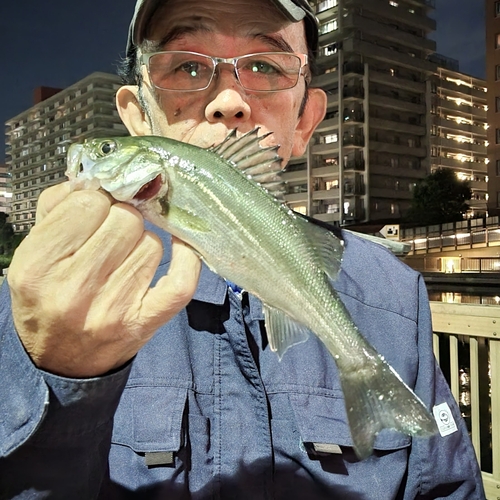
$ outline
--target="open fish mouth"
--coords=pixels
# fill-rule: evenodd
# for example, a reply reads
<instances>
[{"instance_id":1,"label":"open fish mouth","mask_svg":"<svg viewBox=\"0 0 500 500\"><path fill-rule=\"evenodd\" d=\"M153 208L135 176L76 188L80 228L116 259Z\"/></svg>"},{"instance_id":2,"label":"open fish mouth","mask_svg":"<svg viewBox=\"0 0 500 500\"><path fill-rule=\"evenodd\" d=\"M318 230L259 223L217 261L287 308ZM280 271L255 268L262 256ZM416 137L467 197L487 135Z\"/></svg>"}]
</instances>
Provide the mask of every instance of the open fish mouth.
<instances>
[{"instance_id":1,"label":"open fish mouth","mask_svg":"<svg viewBox=\"0 0 500 500\"><path fill-rule=\"evenodd\" d=\"M160 173L154 179L148 182L142 186L133 198L134 200L143 201L151 199L156 196L159 192L162 186L162 178Z\"/></svg>"}]
</instances>

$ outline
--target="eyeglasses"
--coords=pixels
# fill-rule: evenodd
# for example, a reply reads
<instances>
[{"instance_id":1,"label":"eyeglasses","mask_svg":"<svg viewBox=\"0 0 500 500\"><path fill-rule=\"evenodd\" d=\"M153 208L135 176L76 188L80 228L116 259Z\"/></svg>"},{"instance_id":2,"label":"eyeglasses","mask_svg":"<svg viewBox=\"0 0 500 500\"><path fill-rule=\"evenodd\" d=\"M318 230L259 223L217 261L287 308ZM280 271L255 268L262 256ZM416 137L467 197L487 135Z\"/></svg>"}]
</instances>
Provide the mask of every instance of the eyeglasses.
<instances>
[{"instance_id":1,"label":"eyeglasses","mask_svg":"<svg viewBox=\"0 0 500 500\"><path fill-rule=\"evenodd\" d=\"M218 65L222 63L233 65L235 75L241 86L247 90L261 92L273 92L290 89L296 86L301 75L306 75L301 71L308 63L308 55L282 52L267 52L252 54L231 58L219 58L193 52L183 51L165 51L153 53L142 54L140 63L146 65L152 83L158 89L174 91L199 91L207 89L210 85L217 70Z\"/></svg>"}]
</instances>

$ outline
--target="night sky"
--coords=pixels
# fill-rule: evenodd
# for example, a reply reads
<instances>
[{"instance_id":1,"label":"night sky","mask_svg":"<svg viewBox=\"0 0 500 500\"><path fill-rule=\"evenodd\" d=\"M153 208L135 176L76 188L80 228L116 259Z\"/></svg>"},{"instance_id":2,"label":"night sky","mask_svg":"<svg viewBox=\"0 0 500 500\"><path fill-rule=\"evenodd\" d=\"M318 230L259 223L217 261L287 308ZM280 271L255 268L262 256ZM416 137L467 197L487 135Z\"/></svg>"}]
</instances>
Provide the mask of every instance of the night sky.
<instances>
[{"instance_id":1,"label":"night sky","mask_svg":"<svg viewBox=\"0 0 500 500\"><path fill-rule=\"evenodd\" d=\"M86 0L81 2L62 0L39 1L31 0L1 0L0 13L0 124L33 106L33 89L39 86L63 88L71 85L94 71L116 72L117 63L124 53L128 28L136 0ZM484 0L436 0L437 31L432 36L437 42L437 51L460 61L460 71L483 78L485 77L485 49ZM0 164L4 158L4 141L0 138Z\"/></svg>"}]
</instances>

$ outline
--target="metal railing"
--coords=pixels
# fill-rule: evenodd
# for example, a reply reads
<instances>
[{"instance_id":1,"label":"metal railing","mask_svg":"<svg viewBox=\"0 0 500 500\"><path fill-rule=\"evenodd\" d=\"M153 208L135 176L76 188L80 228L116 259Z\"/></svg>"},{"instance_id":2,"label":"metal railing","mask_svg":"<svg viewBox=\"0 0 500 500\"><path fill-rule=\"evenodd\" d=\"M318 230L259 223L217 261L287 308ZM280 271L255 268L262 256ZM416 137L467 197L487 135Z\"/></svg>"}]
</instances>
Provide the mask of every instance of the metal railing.
<instances>
[{"instance_id":1,"label":"metal railing","mask_svg":"<svg viewBox=\"0 0 500 500\"><path fill-rule=\"evenodd\" d=\"M476 454L481 467L487 500L500 500L500 306L488 305L478 305L431 302L434 337L434 349L436 357L450 385L452 393L458 403L469 430Z\"/></svg>"}]
</instances>

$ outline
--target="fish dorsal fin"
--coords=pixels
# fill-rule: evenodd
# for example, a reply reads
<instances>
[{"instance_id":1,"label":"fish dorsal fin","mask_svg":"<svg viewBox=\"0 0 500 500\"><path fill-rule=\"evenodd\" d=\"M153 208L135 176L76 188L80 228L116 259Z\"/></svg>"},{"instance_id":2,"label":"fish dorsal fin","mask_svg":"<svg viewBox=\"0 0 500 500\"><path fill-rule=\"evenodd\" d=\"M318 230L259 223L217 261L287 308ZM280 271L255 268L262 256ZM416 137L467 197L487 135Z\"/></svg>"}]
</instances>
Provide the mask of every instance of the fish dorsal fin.
<instances>
[{"instance_id":1,"label":"fish dorsal fin","mask_svg":"<svg viewBox=\"0 0 500 500\"><path fill-rule=\"evenodd\" d=\"M338 238L333 232L306 219L297 214L298 218L297 221L301 226L303 231L308 237L308 244L312 244L319 260L322 268L327 275L331 280L335 280L338 275L341 266L344 247L344 243L342 239Z\"/></svg>"},{"instance_id":2,"label":"fish dorsal fin","mask_svg":"<svg viewBox=\"0 0 500 500\"><path fill-rule=\"evenodd\" d=\"M280 146L262 147L258 144L272 133L269 133L259 137L258 134L259 128L256 128L251 131L238 138L236 135L236 130L231 131L222 143L209 149L231 163L246 176L263 187L281 201L283 201L284 187L284 183L279 175L283 170L281 163L282 159L277 152Z\"/></svg>"},{"instance_id":3,"label":"fish dorsal fin","mask_svg":"<svg viewBox=\"0 0 500 500\"><path fill-rule=\"evenodd\" d=\"M277 354L280 361L287 349L294 345L307 341L310 331L304 326L296 322L280 310L264 304L263 307L266 328L270 349Z\"/></svg>"}]
</instances>

